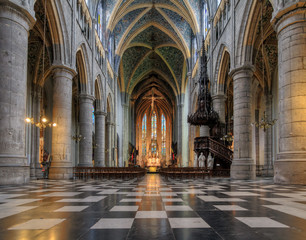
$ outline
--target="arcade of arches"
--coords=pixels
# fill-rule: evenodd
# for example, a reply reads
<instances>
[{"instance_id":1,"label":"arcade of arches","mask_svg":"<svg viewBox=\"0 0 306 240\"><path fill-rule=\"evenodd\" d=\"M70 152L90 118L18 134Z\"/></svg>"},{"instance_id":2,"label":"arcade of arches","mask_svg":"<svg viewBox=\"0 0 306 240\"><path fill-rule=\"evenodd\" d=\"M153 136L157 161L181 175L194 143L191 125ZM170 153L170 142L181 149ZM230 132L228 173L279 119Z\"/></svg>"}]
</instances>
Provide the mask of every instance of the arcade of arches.
<instances>
[{"instance_id":1,"label":"arcade of arches","mask_svg":"<svg viewBox=\"0 0 306 240\"><path fill-rule=\"evenodd\" d=\"M273 0L236 1L232 0L104 0L0 0L0 184L22 184L42 177L41 164L45 157L52 161L49 170L49 179L72 179L74 166L121 167L135 165L142 167L197 167L199 163L194 147L194 138L206 136L233 151L231 164L223 165L222 159L212 152L215 161L213 168L217 170L226 165L232 179L248 180L260 176L274 177L274 183L306 184L306 1L290 0L283 1ZM205 51L207 55L207 68L213 107L219 116L218 125L213 128L206 126L194 126L187 123L187 116L198 110L199 80L201 76L202 55Z\"/></svg>"}]
</instances>

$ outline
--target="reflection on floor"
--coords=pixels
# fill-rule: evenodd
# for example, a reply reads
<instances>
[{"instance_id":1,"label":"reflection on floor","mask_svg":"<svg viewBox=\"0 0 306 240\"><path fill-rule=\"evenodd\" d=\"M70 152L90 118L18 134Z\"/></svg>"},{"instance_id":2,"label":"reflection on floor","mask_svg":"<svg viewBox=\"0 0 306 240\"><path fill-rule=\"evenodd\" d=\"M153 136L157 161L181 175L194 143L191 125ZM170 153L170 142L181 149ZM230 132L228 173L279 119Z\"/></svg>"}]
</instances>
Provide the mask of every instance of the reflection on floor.
<instances>
[{"instance_id":1,"label":"reflection on floor","mask_svg":"<svg viewBox=\"0 0 306 240\"><path fill-rule=\"evenodd\" d=\"M50 239L55 240L66 239L146 239L231 239L306 239L306 186L284 186L274 185L271 179L259 179L255 181L232 181L228 179L190 180L179 180L165 181L157 174L149 174L141 180L137 180L63 181L42 180L32 181L29 185L20 186L0 187L0 239Z\"/></svg>"}]
</instances>

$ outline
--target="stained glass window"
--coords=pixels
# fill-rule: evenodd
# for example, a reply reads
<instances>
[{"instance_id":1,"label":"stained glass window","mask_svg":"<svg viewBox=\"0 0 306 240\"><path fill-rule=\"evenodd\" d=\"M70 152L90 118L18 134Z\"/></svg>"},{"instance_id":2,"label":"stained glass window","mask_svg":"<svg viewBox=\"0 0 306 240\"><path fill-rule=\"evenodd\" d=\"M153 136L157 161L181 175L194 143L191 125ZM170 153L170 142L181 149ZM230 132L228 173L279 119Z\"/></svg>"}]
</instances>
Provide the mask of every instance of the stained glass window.
<instances>
[{"instance_id":1,"label":"stained glass window","mask_svg":"<svg viewBox=\"0 0 306 240\"><path fill-rule=\"evenodd\" d=\"M195 64L197 60L198 55L197 50L197 41L196 36L194 36L193 41L193 64Z\"/></svg>"},{"instance_id":2,"label":"stained glass window","mask_svg":"<svg viewBox=\"0 0 306 240\"><path fill-rule=\"evenodd\" d=\"M95 123L95 113L94 115L95 111L94 106L92 108L92 120L93 126Z\"/></svg>"},{"instance_id":3,"label":"stained glass window","mask_svg":"<svg viewBox=\"0 0 306 240\"><path fill-rule=\"evenodd\" d=\"M142 155L144 155L145 157L146 153L146 142L147 126L147 118L146 114L145 114L142 121Z\"/></svg>"},{"instance_id":4,"label":"stained glass window","mask_svg":"<svg viewBox=\"0 0 306 240\"><path fill-rule=\"evenodd\" d=\"M152 147L151 151L152 153L156 153L157 147L157 122L156 113L157 112L153 111L151 121L151 139Z\"/></svg>"},{"instance_id":5,"label":"stained glass window","mask_svg":"<svg viewBox=\"0 0 306 240\"><path fill-rule=\"evenodd\" d=\"M162 137L162 141L161 152L164 157L166 154L166 120L164 115L162 113L161 122L161 127Z\"/></svg>"},{"instance_id":6,"label":"stained glass window","mask_svg":"<svg viewBox=\"0 0 306 240\"><path fill-rule=\"evenodd\" d=\"M102 16L103 12L102 1L100 1L97 8L97 23L96 28L98 35L100 39L101 41L102 39L102 32L103 16L102 18L103 14Z\"/></svg>"},{"instance_id":7,"label":"stained glass window","mask_svg":"<svg viewBox=\"0 0 306 240\"><path fill-rule=\"evenodd\" d=\"M203 27L204 28L203 30L204 40L206 37L210 27L209 20L209 16L207 3L205 1L204 5L203 20L204 18Z\"/></svg>"}]
</instances>

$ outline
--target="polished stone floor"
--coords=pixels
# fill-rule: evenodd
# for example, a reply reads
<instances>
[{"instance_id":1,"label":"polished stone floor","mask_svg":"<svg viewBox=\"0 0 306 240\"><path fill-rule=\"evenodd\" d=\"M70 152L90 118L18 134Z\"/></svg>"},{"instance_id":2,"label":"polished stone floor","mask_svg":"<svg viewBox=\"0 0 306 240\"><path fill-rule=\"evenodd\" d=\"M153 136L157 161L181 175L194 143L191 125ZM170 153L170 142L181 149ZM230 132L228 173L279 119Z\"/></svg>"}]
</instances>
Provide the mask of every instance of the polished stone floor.
<instances>
[{"instance_id":1,"label":"polished stone floor","mask_svg":"<svg viewBox=\"0 0 306 240\"><path fill-rule=\"evenodd\" d=\"M69 181L36 180L27 185L19 186L0 186L0 239L16 239L20 240L35 239L57 240L94 239L139 239L143 240L156 239L186 239L190 240L203 239L245 239L249 240L256 239L306 239L306 186L283 185L274 185L271 179L259 179L255 181L232 181L228 179L206 179L172 180L166 181L157 174L148 174L143 179L125 180Z\"/></svg>"}]
</instances>

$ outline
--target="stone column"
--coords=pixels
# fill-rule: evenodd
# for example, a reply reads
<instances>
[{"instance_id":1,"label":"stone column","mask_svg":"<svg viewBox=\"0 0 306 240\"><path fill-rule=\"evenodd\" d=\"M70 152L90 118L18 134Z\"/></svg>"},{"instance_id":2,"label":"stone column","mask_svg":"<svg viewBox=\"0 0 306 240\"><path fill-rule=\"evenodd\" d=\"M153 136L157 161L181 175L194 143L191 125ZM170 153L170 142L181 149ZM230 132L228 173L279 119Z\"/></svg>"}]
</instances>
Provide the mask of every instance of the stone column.
<instances>
[{"instance_id":1,"label":"stone column","mask_svg":"<svg viewBox=\"0 0 306 240\"><path fill-rule=\"evenodd\" d=\"M213 108L219 115L219 119L221 123L225 124L225 102L226 96L225 98L224 94L220 94L212 96L213 104Z\"/></svg>"},{"instance_id":2,"label":"stone column","mask_svg":"<svg viewBox=\"0 0 306 240\"><path fill-rule=\"evenodd\" d=\"M92 130L93 126L92 117L92 112L94 97L90 95L86 94L80 94L79 99L80 114L79 117L79 131L82 138L79 144L79 162L78 166L85 167L91 167L92 165Z\"/></svg>"},{"instance_id":3,"label":"stone column","mask_svg":"<svg viewBox=\"0 0 306 240\"><path fill-rule=\"evenodd\" d=\"M99 112L95 112L95 141L96 145L95 152L95 166L100 167L105 167L105 118L107 114L108 113L97 111Z\"/></svg>"},{"instance_id":4,"label":"stone column","mask_svg":"<svg viewBox=\"0 0 306 240\"><path fill-rule=\"evenodd\" d=\"M234 158L231 167L231 178L236 179L240 179L245 180L250 179L254 179L256 174L256 166L254 161L252 158L252 140L251 117L251 86L254 67L246 65L239 68L232 70L231 75L233 76L234 92L234 136Z\"/></svg>"},{"instance_id":5,"label":"stone column","mask_svg":"<svg viewBox=\"0 0 306 240\"><path fill-rule=\"evenodd\" d=\"M107 122L106 129L107 127L107 132L108 140L107 138L108 143L107 150L106 148L107 153L106 166L111 167L111 155L112 141L111 143L112 137L112 126L111 122Z\"/></svg>"},{"instance_id":6,"label":"stone column","mask_svg":"<svg viewBox=\"0 0 306 240\"><path fill-rule=\"evenodd\" d=\"M129 141L129 105L127 104L122 104L123 113L123 117L122 121L124 122L122 124L123 128L123 135L122 133L123 139L122 138L123 145L122 150L123 166L128 166L128 157L129 151L128 153Z\"/></svg>"},{"instance_id":7,"label":"stone column","mask_svg":"<svg viewBox=\"0 0 306 240\"><path fill-rule=\"evenodd\" d=\"M0 80L0 166L0 184L23 184L29 181L30 177L30 169L25 155L26 151L25 138L25 126L26 108L27 78L28 39L28 32L34 23L34 19L28 11L21 6L17 6L10 1L1 1L0 6L0 71L1 75Z\"/></svg>"},{"instance_id":8,"label":"stone column","mask_svg":"<svg viewBox=\"0 0 306 240\"><path fill-rule=\"evenodd\" d=\"M180 166L182 166L183 162L182 161L182 114L183 104L179 103L178 102L177 111L177 164Z\"/></svg>"},{"instance_id":9,"label":"stone column","mask_svg":"<svg viewBox=\"0 0 306 240\"><path fill-rule=\"evenodd\" d=\"M306 184L306 97L306 17L305 1L292 1L279 1L275 7L280 11L275 11L273 21L278 39L278 49L279 93L279 153L275 162L274 169L274 180L276 183L297 184Z\"/></svg>"},{"instance_id":10,"label":"stone column","mask_svg":"<svg viewBox=\"0 0 306 240\"><path fill-rule=\"evenodd\" d=\"M40 161L39 156L40 156L39 152L40 148L40 134L41 130L34 125L32 125L33 129L32 136L32 147L31 168L31 177L34 178L41 178L43 177L42 170L40 165ZM41 107L41 97L42 99L41 91L41 87L37 85L35 87L34 85L33 100L33 115L35 123L40 121Z\"/></svg>"},{"instance_id":11,"label":"stone column","mask_svg":"<svg viewBox=\"0 0 306 240\"><path fill-rule=\"evenodd\" d=\"M265 134L264 155L264 166L263 173L262 171L263 176L273 176L273 171L272 152L272 127L271 127L267 129L264 134ZM270 94L266 96L266 111L265 109L267 119L270 121L272 120L272 94L271 96Z\"/></svg>"},{"instance_id":12,"label":"stone column","mask_svg":"<svg viewBox=\"0 0 306 240\"><path fill-rule=\"evenodd\" d=\"M56 67L53 71L53 121L57 123L57 127L52 128L52 161L51 166L49 172L49 179L68 179L72 178L72 170L71 147L71 131L72 97L72 80L75 73L73 70L60 66L61 67Z\"/></svg>"},{"instance_id":13,"label":"stone column","mask_svg":"<svg viewBox=\"0 0 306 240\"><path fill-rule=\"evenodd\" d=\"M210 135L210 130L208 125L203 125L201 126L200 127L200 137L209 137Z\"/></svg>"}]
</instances>

